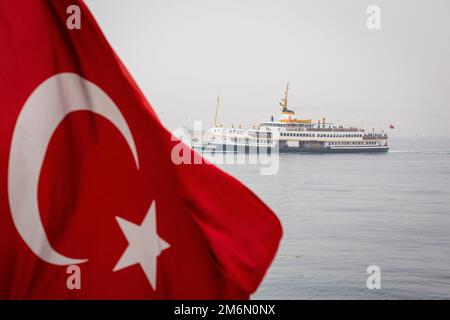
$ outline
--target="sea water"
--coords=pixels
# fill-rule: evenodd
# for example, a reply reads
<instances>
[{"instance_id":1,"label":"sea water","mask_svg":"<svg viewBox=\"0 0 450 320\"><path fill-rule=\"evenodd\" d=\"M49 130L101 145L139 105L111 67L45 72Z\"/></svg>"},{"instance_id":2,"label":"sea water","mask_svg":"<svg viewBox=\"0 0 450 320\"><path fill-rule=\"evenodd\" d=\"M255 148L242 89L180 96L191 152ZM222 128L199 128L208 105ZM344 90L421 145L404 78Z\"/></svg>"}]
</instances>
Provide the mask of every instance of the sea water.
<instances>
[{"instance_id":1,"label":"sea water","mask_svg":"<svg viewBox=\"0 0 450 320\"><path fill-rule=\"evenodd\" d=\"M425 299L450 298L450 140L446 139L390 139L391 151L385 154L348 154L280 155L279 172L274 175L261 175L258 165L220 165L220 167L241 181L258 195L278 216L283 226L283 239L274 262L260 287L252 298L257 299ZM367 284L367 268L373 265L380 267L380 289L368 289Z\"/></svg>"}]
</instances>

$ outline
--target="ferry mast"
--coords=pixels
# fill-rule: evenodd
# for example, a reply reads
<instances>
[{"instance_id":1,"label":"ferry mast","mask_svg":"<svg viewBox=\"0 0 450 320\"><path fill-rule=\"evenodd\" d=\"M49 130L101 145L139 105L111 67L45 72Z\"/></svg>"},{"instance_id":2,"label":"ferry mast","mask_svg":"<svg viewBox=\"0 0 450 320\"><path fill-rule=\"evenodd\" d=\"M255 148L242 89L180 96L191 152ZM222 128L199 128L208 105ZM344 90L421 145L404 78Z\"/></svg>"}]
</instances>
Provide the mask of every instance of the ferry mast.
<instances>
[{"instance_id":1,"label":"ferry mast","mask_svg":"<svg viewBox=\"0 0 450 320\"><path fill-rule=\"evenodd\" d=\"M287 83L286 88L284 93L284 97L280 103L281 104L279 105L283 107L282 111L287 111L288 109L287 110L288 104L288 93L290 88L289 87L289 83Z\"/></svg>"},{"instance_id":2,"label":"ferry mast","mask_svg":"<svg viewBox=\"0 0 450 320\"><path fill-rule=\"evenodd\" d=\"M217 124L218 113L220 104L220 95L217 96L216 104L216 108L214 122L214 127L215 127L219 126Z\"/></svg>"}]
</instances>

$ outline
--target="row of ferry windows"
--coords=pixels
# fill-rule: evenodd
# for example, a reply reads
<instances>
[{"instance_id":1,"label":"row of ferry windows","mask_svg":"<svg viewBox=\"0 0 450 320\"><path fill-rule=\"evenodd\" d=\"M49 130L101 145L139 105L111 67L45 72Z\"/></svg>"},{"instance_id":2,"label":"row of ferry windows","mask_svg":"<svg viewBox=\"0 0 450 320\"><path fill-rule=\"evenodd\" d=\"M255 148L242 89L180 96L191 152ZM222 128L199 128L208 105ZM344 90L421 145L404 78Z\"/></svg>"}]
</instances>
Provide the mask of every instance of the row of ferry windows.
<instances>
[{"instance_id":1,"label":"row of ferry windows","mask_svg":"<svg viewBox=\"0 0 450 320\"><path fill-rule=\"evenodd\" d=\"M377 145L377 142L373 141L370 141L366 142L331 142L328 144L334 146L349 145Z\"/></svg>"},{"instance_id":2,"label":"row of ferry windows","mask_svg":"<svg viewBox=\"0 0 450 320\"><path fill-rule=\"evenodd\" d=\"M336 138L339 137L356 138L364 136L361 134L317 134L317 138L318 137ZM282 133L279 135L283 136L300 137L316 137L316 134L306 133Z\"/></svg>"},{"instance_id":3,"label":"row of ferry windows","mask_svg":"<svg viewBox=\"0 0 450 320\"><path fill-rule=\"evenodd\" d=\"M231 138L230 140L235 143L263 143L261 144L267 143L271 143L271 140L259 139L245 139Z\"/></svg>"}]
</instances>

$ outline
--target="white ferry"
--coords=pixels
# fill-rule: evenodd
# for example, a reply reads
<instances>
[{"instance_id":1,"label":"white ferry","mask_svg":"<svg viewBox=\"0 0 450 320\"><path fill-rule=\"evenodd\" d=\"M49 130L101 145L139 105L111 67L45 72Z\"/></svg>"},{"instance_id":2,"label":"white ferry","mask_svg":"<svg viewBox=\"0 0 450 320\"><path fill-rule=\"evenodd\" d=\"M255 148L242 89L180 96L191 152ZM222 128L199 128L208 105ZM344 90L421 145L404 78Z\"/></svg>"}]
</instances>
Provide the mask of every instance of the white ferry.
<instances>
[{"instance_id":1,"label":"white ferry","mask_svg":"<svg viewBox=\"0 0 450 320\"><path fill-rule=\"evenodd\" d=\"M263 122L256 128L252 129L234 128L226 128L217 125L217 117L219 105L219 97L217 101L215 123L213 127L199 134L194 132L191 142L193 148L206 152L265 153L279 152L284 153L288 152L299 153L364 153L385 152L389 151L387 132L374 130L368 131L354 127L346 127L326 122L325 118L316 122L310 119L297 119L294 112L288 108L288 100L289 84L287 84L283 99L280 104L282 108L280 120L276 121L272 117L271 121Z\"/></svg>"}]
</instances>

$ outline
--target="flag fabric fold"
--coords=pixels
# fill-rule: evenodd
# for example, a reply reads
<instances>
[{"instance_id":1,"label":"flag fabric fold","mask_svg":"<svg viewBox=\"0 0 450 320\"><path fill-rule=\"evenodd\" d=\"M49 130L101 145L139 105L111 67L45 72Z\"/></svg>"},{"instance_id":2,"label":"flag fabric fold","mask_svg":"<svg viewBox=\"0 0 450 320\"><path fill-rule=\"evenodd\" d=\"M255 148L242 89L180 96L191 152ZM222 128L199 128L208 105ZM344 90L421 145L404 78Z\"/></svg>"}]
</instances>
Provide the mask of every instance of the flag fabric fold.
<instances>
[{"instance_id":1,"label":"flag fabric fold","mask_svg":"<svg viewBox=\"0 0 450 320\"><path fill-rule=\"evenodd\" d=\"M164 127L130 75L108 43L87 7L82 1L53 0L11 1L0 0L0 256L0 299L245 299L256 290L275 256L282 234L281 225L271 210L241 183L210 164L176 164L171 160L172 149L178 143ZM68 10L69 5L80 8L80 28L70 29L67 22L69 16L78 12Z\"/></svg>"}]
</instances>

